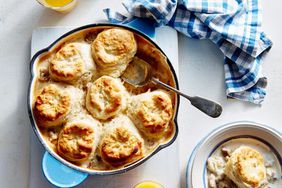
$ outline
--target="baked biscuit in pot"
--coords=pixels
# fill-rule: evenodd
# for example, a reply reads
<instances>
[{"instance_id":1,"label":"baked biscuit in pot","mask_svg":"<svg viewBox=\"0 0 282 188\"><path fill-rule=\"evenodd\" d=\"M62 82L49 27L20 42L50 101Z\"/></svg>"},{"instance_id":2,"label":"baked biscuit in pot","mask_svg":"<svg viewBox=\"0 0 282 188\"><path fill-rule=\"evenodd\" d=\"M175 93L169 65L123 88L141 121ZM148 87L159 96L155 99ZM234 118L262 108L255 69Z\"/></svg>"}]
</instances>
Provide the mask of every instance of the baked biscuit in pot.
<instances>
[{"instance_id":1,"label":"baked biscuit in pot","mask_svg":"<svg viewBox=\"0 0 282 188\"><path fill-rule=\"evenodd\" d=\"M136 53L137 49L137 44L133 33L127 30L122 29L118 28L112 28L114 29L109 29L102 32L98 34L97 38L91 43L92 55L102 75L108 75L114 77L120 77L123 72L131 61Z\"/></svg>"},{"instance_id":2,"label":"baked biscuit in pot","mask_svg":"<svg viewBox=\"0 0 282 188\"><path fill-rule=\"evenodd\" d=\"M70 122L66 124L62 130L60 131L57 144L57 148L58 154L62 156L64 158L70 161L77 162L81 162L87 160L95 150L96 148L95 140L97 136L98 138L99 133L97 133L97 129L93 127L97 125L91 125L91 122L81 121L73 121L75 122Z\"/></svg>"},{"instance_id":3,"label":"baked biscuit in pot","mask_svg":"<svg viewBox=\"0 0 282 188\"><path fill-rule=\"evenodd\" d=\"M54 56L49 65L49 70L50 76L53 80L66 82L71 83L72 83L79 79L86 71L91 72L95 71L95 65L91 56L91 52L90 45L82 43L68 43L59 50Z\"/></svg>"},{"instance_id":4,"label":"baked biscuit in pot","mask_svg":"<svg viewBox=\"0 0 282 188\"><path fill-rule=\"evenodd\" d=\"M149 138L157 139L162 137L167 131L170 125L170 122L172 118L173 112L173 108L171 99L169 94L163 90L157 90L145 93L131 97L128 108L127 112L132 121L134 122L135 126Z\"/></svg>"},{"instance_id":5,"label":"baked biscuit in pot","mask_svg":"<svg viewBox=\"0 0 282 188\"><path fill-rule=\"evenodd\" d=\"M257 151L256 150L246 146L242 146L238 148L237 148L231 155L227 162L225 167L224 172L227 176L230 179L240 188L258 188L267 183L266 169L264 163L264 159L262 155Z\"/></svg>"},{"instance_id":6,"label":"baked biscuit in pot","mask_svg":"<svg viewBox=\"0 0 282 188\"><path fill-rule=\"evenodd\" d=\"M131 120L125 115L121 115L110 122L106 126L105 132L100 141L99 146L99 153L103 161L107 164L114 166L120 166L125 165L138 160L144 156L144 143L137 130Z\"/></svg>"},{"instance_id":7,"label":"baked biscuit in pot","mask_svg":"<svg viewBox=\"0 0 282 188\"><path fill-rule=\"evenodd\" d=\"M44 87L43 88L40 94L36 97L33 111L34 111L35 116L40 126L46 127L59 126L63 123L66 117L70 111L71 105L71 97L68 91L64 90L58 86L54 85L55 84L51 84Z\"/></svg>"},{"instance_id":8,"label":"baked biscuit in pot","mask_svg":"<svg viewBox=\"0 0 282 188\"><path fill-rule=\"evenodd\" d=\"M93 117L102 120L106 120L112 117L113 117L122 111L126 106L127 96L128 94L120 79L116 78L113 78L109 76L103 76L98 79L91 85L89 87L87 91L86 98L86 106L87 110L91 113Z\"/></svg>"}]
</instances>

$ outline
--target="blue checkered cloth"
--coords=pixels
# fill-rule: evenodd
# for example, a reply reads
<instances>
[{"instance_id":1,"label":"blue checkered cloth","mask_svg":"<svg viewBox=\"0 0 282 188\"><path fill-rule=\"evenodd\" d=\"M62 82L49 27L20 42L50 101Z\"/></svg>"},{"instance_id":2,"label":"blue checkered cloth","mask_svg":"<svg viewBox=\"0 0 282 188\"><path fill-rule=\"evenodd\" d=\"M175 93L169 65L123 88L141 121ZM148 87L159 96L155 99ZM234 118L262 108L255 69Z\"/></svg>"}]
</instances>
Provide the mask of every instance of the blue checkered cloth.
<instances>
[{"instance_id":1,"label":"blue checkered cloth","mask_svg":"<svg viewBox=\"0 0 282 188\"><path fill-rule=\"evenodd\" d=\"M209 39L218 46L225 56L224 61L225 76L226 92L227 96L238 99L251 102L259 105L264 100L266 93L265 89L268 80L262 76L262 58L266 51L273 44L261 30L262 11L261 0L179 0L178 2L175 0L125 0L123 4L127 10L130 16L125 16L109 9L104 9L109 21L115 23L128 22L134 17L139 17L153 19L158 26L165 25L171 26L188 37L196 39Z\"/></svg>"}]
</instances>

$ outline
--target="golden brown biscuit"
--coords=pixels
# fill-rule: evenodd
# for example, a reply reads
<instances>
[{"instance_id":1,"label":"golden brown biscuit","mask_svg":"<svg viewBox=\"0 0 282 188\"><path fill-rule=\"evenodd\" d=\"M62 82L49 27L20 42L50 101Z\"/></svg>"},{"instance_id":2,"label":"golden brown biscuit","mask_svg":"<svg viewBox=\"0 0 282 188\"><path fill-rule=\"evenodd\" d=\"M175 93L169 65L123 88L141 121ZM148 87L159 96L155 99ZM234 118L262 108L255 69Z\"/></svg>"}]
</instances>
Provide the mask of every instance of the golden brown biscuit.
<instances>
[{"instance_id":1,"label":"golden brown biscuit","mask_svg":"<svg viewBox=\"0 0 282 188\"><path fill-rule=\"evenodd\" d=\"M104 135L101 140L99 146L99 150L101 157L104 162L113 166L117 166L124 165L137 160L143 157L144 153L143 145L144 145L143 141L139 135L138 132L131 121L127 116L119 116L111 121L105 131Z\"/></svg>"},{"instance_id":2,"label":"golden brown biscuit","mask_svg":"<svg viewBox=\"0 0 282 188\"><path fill-rule=\"evenodd\" d=\"M69 43L64 46L55 54L54 58L50 61L49 68L49 72L52 79L60 81L68 82L72 82L78 79L83 73L85 69L84 63L85 65L85 63L79 51L76 43Z\"/></svg>"},{"instance_id":3,"label":"golden brown biscuit","mask_svg":"<svg viewBox=\"0 0 282 188\"><path fill-rule=\"evenodd\" d=\"M126 106L126 98L127 94L126 90L120 80L116 78L114 78L107 76L102 76L93 83L89 88L87 92L86 99L86 107L87 109L93 116L94 117L98 119L105 120L114 116L124 109Z\"/></svg>"},{"instance_id":4,"label":"golden brown biscuit","mask_svg":"<svg viewBox=\"0 0 282 188\"><path fill-rule=\"evenodd\" d=\"M94 145L94 141L95 133L94 129L91 125L84 122L73 122L71 123L67 123L63 129L61 131L59 135L58 141L57 148L58 153L65 158L70 161L80 162L85 160L88 159L92 152L95 150Z\"/></svg>"},{"instance_id":5,"label":"golden brown biscuit","mask_svg":"<svg viewBox=\"0 0 282 188\"><path fill-rule=\"evenodd\" d=\"M133 58L136 53L137 49L137 44L135 40L134 35L132 32L122 29L116 28L112 28L114 29L109 29L99 33L97 37L94 41L91 46L92 51L92 55L100 70L102 75L108 75L114 77L119 77L126 68L129 63Z\"/></svg>"},{"instance_id":6,"label":"golden brown biscuit","mask_svg":"<svg viewBox=\"0 0 282 188\"><path fill-rule=\"evenodd\" d=\"M144 93L136 96L133 96L130 101L131 101L128 107L128 112L129 116L139 130L143 132L147 136L151 138L158 138L162 137L167 130L170 122L172 118L173 112L172 102L170 96L164 91L160 90L156 90L156 91Z\"/></svg>"},{"instance_id":7,"label":"golden brown biscuit","mask_svg":"<svg viewBox=\"0 0 282 188\"><path fill-rule=\"evenodd\" d=\"M37 97L35 101L34 109L34 113L37 121L38 121L40 126L50 127L51 126L58 126L62 124L67 114L69 113L71 105L71 98L69 93L68 92L61 89L55 85L51 84L44 87L41 92Z\"/></svg>"},{"instance_id":8,"label":"golden brown biscuit","mask_svg":"<svg viewBox=\"0 0 282 188\"><path fill-rule=\"evenodd\" d=\"M224 171L228 178L229 178L240 188L258 188L263 184L267 182L266 177L266 169L264 165L264 159L262 155L257 151L256 150L246 146L242 146L238 148L237 148L231 155L226 164L225 169Z\"/></svg>"}]
</instances>

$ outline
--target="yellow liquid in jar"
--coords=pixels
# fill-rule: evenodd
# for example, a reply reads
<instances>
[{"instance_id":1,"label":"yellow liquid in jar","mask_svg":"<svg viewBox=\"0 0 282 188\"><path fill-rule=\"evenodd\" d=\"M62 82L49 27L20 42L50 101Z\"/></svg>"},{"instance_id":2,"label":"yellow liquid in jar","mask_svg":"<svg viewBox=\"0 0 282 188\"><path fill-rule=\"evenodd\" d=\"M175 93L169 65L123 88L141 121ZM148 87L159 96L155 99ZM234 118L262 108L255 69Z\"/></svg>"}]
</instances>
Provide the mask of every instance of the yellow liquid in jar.
<instances>
[{"instance_id":1,"label":"yellow liquid in jar","mask_svg":"<svg viewBox=\"0 0 282 188\"><path fill-rule=\"evenodd\" d=\"M140 183L133 188L164 188L162 186L156 183L149 181L145 181L141 183Z\"/></svg>"},{"instance_id":2,"label":"yellow liquid in jar","mask_svg":"<svg viewBox=\"0 0 282 188\"><path fill-rule=\"evenodd\" d=\"M65 6L74 0L45 0L45 3L50 6L53 7L61 7Z\"/></svg>"}]
</instances>

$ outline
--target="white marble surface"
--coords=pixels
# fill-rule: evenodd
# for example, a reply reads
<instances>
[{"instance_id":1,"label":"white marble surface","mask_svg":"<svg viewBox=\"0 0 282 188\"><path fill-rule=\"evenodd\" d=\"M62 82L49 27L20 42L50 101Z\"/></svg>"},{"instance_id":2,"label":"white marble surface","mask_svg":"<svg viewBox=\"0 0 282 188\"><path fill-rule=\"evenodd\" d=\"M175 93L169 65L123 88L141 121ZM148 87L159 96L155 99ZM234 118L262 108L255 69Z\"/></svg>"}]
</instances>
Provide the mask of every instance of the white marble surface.
<instances>
[{"instance_id":1,"label":"white marble surface","mask_svg":"<svg viewBox=\"0 0 282 188\"><path fill-rule=\"evenodd\" d=\"M28 187L29 171L29 148L29 120L27 115L26 100L27 87L29 76L30 42L32 30L40 26L78 26L94 22L98 20L104 19L103 8L111 7L124 12L119 0L112 1L94 0L79 0L79 4L70 14L62 15L45 9L40 6L33 0L24 1L22 0L12 0L8 1L0 0L0 61L1 65L0 72L0 97L1 101L0 110L0 125L1 129L0 134L0 175L1 187ZM278 130L282 131L282 125L280 124L282 108L282 63L282 58L281 54L282 44L282 22L279 20L281 11L282 1L270 0L272 1L263 1L264 10L263 29L273 41L274 45L264 61L263 70L264 74L268 77L269 81L267 97L262 107L256 106L246 103L230 100L226 100L224 88L223 75L223 61L221 53L213 44L208 41L198 41L189 39L179 34L179 54L180 86L182 90L190 94L198 94L218 101L222 103L225 111L219 119L211 119L201 114L189 105L187 101L182 100L181 105L182 110L179 116L179 120L180 132L179 136L180 148L180 158L182 173L182 188L185 184L185 171L188 157L196 143L211 130L220 125L229 122L240 120L251 120L270 125Z\"/></svg>"}]
</instances>

